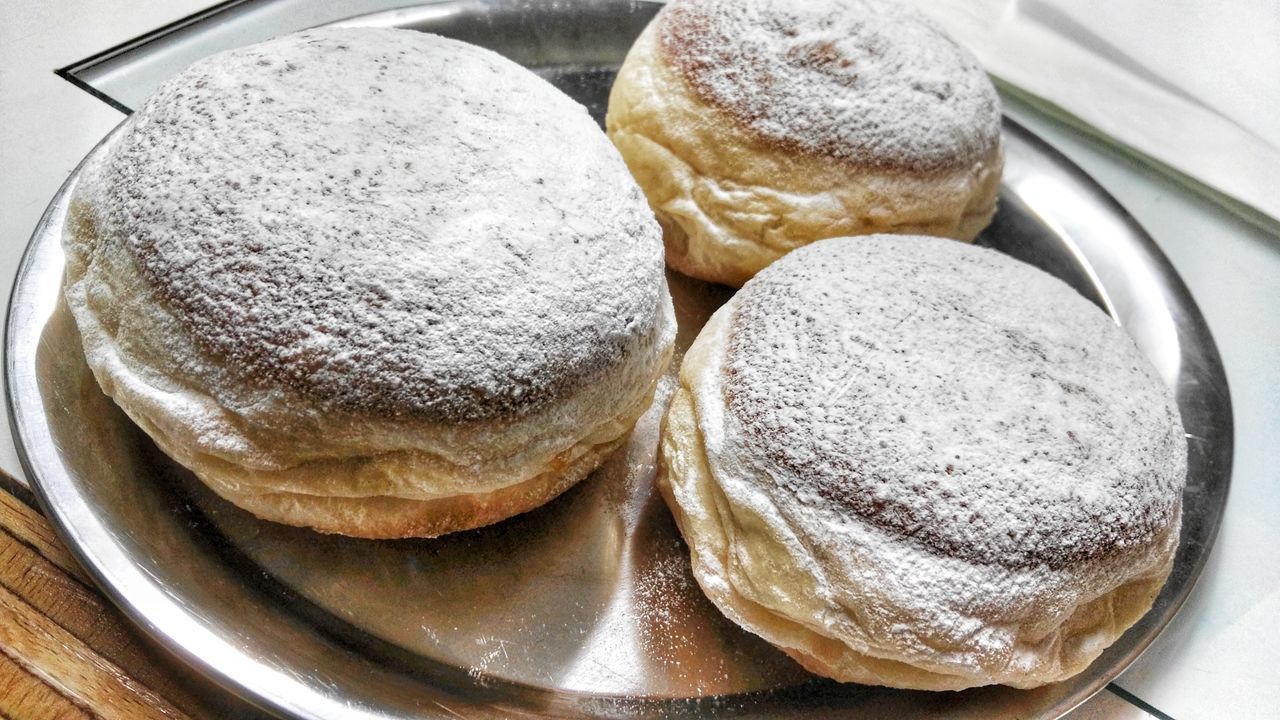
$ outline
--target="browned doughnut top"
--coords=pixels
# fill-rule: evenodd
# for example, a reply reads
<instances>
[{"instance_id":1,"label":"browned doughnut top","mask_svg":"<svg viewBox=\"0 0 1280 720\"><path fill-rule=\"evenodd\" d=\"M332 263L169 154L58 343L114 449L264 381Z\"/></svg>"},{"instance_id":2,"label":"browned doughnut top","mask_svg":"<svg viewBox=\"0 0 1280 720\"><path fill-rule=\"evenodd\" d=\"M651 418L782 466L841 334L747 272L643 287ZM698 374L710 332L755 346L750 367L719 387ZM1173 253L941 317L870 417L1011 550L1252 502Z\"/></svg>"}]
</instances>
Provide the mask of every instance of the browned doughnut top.
<instances>
[{"instance_id":1,"label":"browned doughnut top","mask_svg":"<svg viewBox=\"0 0 1280 720\"><path fill-rule=\"evenodd\" d=\"M735 296L727 347L724 391L730 412L742 427L740 441L767 463L774 502L808 503L853 516L951 557L1008 567L1061 566L1149 541L1175 520L1185 473L1185 443L1174 399L1132 341L1109 317L1055 277L996 252L948 240L897 236L828 239L794 251L755 277Z\"/></svg>"},{"instance_id":2,"label":"browned doughnut top","mask_svg":"<svg viewBox=\"0 0 1280 720\"><path fill-rule=\"evenodd\" d=\"M198 342L248 380L268 388L286 386L328 407L460 422L519 415L548 404L624 363L654 338L665 294L659 227L615 150L581 106L516 64L475 46L421 33L386 29L327 29L292 35L205 59L164 85L138 112L108 159L100 193L101 230L123 237L143 276Z\"/></svg>"},{"instance_id":3,"label":"browned doughnut top","mask_svg":"<svg viewBox=\"0 0 1280 720\"><path fill-rule=\"evenodd\" d=\"M967 168L987 155L999 142L1000 108L995 90L973 56L915 11L888 0L674 0L659 15L659 43L665 57L701 100L723 111L762 140L787 151L823 155L860 166L920 172Z\"/></svg>"}]
</instances>

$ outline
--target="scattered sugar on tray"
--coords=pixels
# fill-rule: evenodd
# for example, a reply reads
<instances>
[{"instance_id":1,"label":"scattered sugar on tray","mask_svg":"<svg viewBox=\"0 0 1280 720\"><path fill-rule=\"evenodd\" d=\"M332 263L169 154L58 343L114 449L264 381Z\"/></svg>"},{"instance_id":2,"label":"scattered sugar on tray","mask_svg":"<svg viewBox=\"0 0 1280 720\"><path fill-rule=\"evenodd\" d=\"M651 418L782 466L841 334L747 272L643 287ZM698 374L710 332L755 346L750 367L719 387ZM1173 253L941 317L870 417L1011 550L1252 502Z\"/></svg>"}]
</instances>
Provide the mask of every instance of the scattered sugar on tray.
<instances>
[{"instance_id":1,"label":"scattered sugar on tray","mask_svg":"<svg viewBox=\"0 0 1280 720\"><path fill-rule=\"evenodd\" d=\"M687 603L694 586L688 560L682 552L679 542L672 541L672 550L645 566L644 573L636 579L635 599L638 612L646 630L641 640L647 645L659 643L667 647L674 643L687 642L679 636L680 625L685 619L680 612L687 607Z\"/></svg>"}]
</instances>

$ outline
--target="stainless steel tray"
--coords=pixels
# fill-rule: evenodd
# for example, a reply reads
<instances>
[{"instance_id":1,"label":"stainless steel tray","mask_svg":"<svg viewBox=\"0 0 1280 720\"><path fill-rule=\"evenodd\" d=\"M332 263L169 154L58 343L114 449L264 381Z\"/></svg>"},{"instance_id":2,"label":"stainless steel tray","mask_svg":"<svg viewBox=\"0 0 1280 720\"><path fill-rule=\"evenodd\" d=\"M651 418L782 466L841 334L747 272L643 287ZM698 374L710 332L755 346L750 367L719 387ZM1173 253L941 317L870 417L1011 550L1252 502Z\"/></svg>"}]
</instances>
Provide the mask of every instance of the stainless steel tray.
<instances>
[{"instance_id":1,"label":"stainless steel tray","mask_svg":"<svg viewBox=\"0 0 1280 720\"><path fill-rule=\"evenodd\" d=\"M208 678L279 715L303 718L483 717L510 714L630 717L686 715L844 717L1057 717L1085 700L1123 670L1172 618L1194 584L1216 532L1227 495L1232 448L1230 399L1216 347L1190 295L1159 250L1117 203L1070 162L1016 124L1006 123L1007 162L999 215L979 241L1032 263L1063 278L1118 319L1175 389L1190 441L1183 538L1172 577L1152 611L1080 677L1032 692L989 687L957 693L921 693L831 683L808 676L784 656L725 620L702 596L690 574L686 550L651 483L658 421L673 382L669 374L628 445L594 476L544 508L492 527L435 540L376 542L325 536L259 521L216 497L166 457L101 393L85 365L74 325L61 301L61 232L77 169L54 199L26 250L8 312L6 382L17 445L45 510L73 551L104 589L149 635ZM344 23L428 29L492 47L540 72L601 116L614 69L657 6L653 3L564 1L543 5L512 1L442 3L359 18ZM680 323L679 348L684 349L730 290L670 275Z\"/></svg>"}]
</instances>

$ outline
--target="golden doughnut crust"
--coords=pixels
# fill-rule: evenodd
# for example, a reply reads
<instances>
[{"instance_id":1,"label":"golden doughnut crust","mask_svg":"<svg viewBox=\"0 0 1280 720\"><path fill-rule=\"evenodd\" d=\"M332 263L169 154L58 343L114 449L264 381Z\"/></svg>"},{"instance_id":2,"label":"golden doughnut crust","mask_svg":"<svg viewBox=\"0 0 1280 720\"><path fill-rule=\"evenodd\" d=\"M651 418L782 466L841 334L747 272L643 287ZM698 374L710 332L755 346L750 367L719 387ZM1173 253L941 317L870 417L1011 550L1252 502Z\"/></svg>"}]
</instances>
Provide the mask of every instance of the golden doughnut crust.
<instances>
[{"instance_id":1,"label":"golden doughnut crust","mask_svg":"<svg viewBox=\"0 0 1280 720\"><path fill-rule=\"evenodd\" d=\"M594 446L576 446L553 460L546 471L518 483L485 493L452 495L431 499L416 499L387 496L358 497L322 496L284 491L257 492L237 480L243 474L231 467L225 475L207 464L200 477L224 498L264 519L308 527L320 531L377 539L438 536L488 525L539 507L573 486L602 464L626 439L626 435Z\"/></svg>"},{"instance_id":2,"label":"golden doughnut crust","mask_svg":"<svg viewBox=\"0 0 1280 720\"><path fill-rule=\"evenodd\" d=\"M670 58L661 41L661 26L671 6L656 17L633 45L612 87L606 129L644 191L663 228L668 264L686 275L737 286L790 250L822 238L887 232L943 236L971 242L994 216L1003 160L998 131L998 99L983 75L992 106L972 120L983 142L975 148L969 141L962 153L891 163L878 156L861 158L856 152L831 152L831 141L803 144L764 134L733 113L706 101Z\"/></svg>"}]
</instances>

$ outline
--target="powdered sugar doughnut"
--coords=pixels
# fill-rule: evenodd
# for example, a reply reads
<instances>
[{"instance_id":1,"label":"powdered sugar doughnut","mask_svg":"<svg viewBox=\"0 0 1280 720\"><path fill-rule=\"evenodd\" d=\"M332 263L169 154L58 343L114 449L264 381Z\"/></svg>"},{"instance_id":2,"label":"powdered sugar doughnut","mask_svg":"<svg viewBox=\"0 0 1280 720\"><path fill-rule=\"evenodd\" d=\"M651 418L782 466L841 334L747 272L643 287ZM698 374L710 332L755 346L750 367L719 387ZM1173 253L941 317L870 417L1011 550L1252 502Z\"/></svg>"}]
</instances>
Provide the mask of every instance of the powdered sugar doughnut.
<instances>
[{"instance_id":1,"label":"powdered sugar doughnut","mask_svg":"<svg viewBox=\"0 0 1280 720\"><path fill-rule=\"evenodd\" d=\"M368 537L433 535L485 524L541 504L586 475L623 439L647 405L672 348L674 323L657 224L617 153L582 107L531 73L489 51L431 35L388 29L326 29L292 35L202 60L159 89L133 117L75 190L65 293L81 331L89 362L103 389L168 452L226 498L268 519Z\"/></svg>"},{"instance_id":2,"label":"powdered sugar doughnut","mask_svg":"<svg viewBox=\"0 0 1280 720\"><path fill-rule=\"evenodd\" d=\"M937 238L885 236L825 240L795 251L758 275L712 318L687 354L663 436L661 487L692 550L695 575L710 598L733 620L775 644L814 672L842 680L921 689L956 689L987 684L1033 687L1075 675L1148 610L1170 570L1179 535L1187 449L1177 409L1169 392L1130 339L1106 315L1056 278L995 252Z\"/></svg>"},{"instance_id":3,"label":"powdered sugar doughnut","mask_svg":"<svg viewBox=\"0 0 1280 720\"><path fill-rule=\"evenodd\" d=\"M999 98L973 57L915 11L888 0L676 0L663 9L635 43L619 73L610 98L607 128L664 226L668 263L683 273L736 286L791 249L820 238L881 232L920 233L972 241L994 214L1002 164Z\"/></svg>"}]
</instances>

